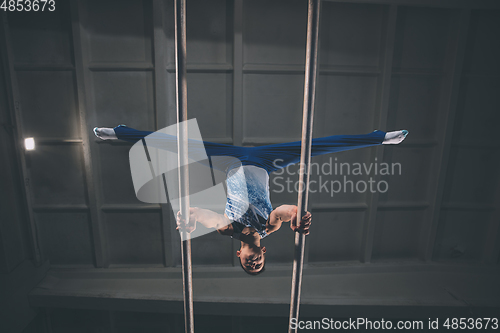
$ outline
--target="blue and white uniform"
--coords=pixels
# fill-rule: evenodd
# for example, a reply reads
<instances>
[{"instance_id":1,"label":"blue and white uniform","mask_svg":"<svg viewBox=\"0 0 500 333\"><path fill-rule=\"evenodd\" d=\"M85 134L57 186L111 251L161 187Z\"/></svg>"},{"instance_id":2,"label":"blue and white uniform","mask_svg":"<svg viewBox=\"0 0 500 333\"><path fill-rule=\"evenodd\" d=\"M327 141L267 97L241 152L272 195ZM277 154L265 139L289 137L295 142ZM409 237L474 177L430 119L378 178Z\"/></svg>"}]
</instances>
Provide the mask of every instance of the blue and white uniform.
<instances>
[{"instance_id":1,"label":"blue and white uniform","mask_svg":"<svg viewBox=\"0 0 500 333\"><path fill-rule=\"evenodd\" d=\"M241 147L202 141L191 141L189 153L190 158L215 169L227 172L227 200L225 212L229 219L233 221L234 238L238 238L241 231L245 226L254 228L262 238L267 236L265 229L269 215L273 209L270 201L269 184L269 173L300 161L301 141L255 147ZM312 140L311 157L331 153L378 145L383 143L386 133L378 130L371 133L362 135L336 135ZM121 125L114 128L117 139L134 142L138 142L154 132L140 131ZM176 151L176 136L158 133L149 143L157 148ZM217 157L217 165L209 164L204 156ZM235 158L239 161L238 166L234 165Z\"/></svg>"},{"instance_id":2,"label":"blue and white uniform","mask_svg":"<svg viewBox=\"0 0 500 333\"><path fill-rule=\"evenodd\" d=\"M269 175L265 169L251 165L247 165L239 168L234 168L228 172L226 183L227 185L227 200L225 212L229 219L246 227L251 227L255 229L262 239L268 235L265 230L268 218L273 209L270 199L269 182ZM242 228L238 228L233 222L233 238L239 239Z\"/></svg>"}]
</instances>

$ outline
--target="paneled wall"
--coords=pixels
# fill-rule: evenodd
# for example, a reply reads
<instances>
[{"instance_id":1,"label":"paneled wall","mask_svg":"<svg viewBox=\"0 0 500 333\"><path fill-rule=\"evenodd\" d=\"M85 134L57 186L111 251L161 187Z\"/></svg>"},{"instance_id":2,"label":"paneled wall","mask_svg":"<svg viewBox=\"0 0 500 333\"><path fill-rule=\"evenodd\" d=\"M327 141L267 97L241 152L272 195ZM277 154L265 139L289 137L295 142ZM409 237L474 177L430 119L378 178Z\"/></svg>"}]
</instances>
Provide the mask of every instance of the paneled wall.
<instances>
[{"instance_id":1,"label":"paneled wall","mask_svg":"<svg viewBox=\"0 0 500 333\"><path fill-rule=\"evenodd\" d=\"M68 4L61 4L57 11L41 13L14 13L8 16L13 62L19 92L16 97L21 105L20 112L22 123L17 125L24 137L34 137L36 141L36 150L25 153L27 172L27 177L32 185L30 193L35 222L37 227L36 233L41 245L43 258L57 264L93 264L90 231L91 227L87 208L87 196L84 178L85 172L84 168L75 72L69 10Z\"/></svg>"},{"instance_id":2,"label":"paneled wall","mask_svg":"<svg viewBox=\"0 0 500 333\"><path fill-rule=\"evenodd\" d=\"M17 162L16 143L14 136L12 116L9 111L8 86L8 68L3 66L4 62L0 66L0 123L3 127L0 131L0 151L2 163L0 163L0 182L2 189L0 204L1 219L0 220L0 273L9 273L15 269L22 261L31 257L33 253L29 247L27 228L28 226L23 197L22 179L19 169L19 163ZM1 57L3 61L6 53L2 52Z\"/></svg>"},{"instance_id":3,"label":"paneled wall","mask_svg":"<svg viewBox=\"0 0 500 333\"><path fill-rule=\"evenodd\" d=\"M385 130L408 129L410 134L403 144L345 152L312 159L318 165L400 163L402 174L384 175L369 173L347 176L352 182L385 181L389 187L385 193L349 190L333 193L330 188L318 190L321 182L343 181L345 175L312 173L318 191L309 197L314 221L306 252L307 262L365 262L430 260L447 261L497 262L499 251L499 142L494 130L498 117L498 39L500 35L498 10L420 7L324 1L322 11L320 69L313 136L368 133L376 129ZM175 70L173 43L173 1L126 0L118 1L61 1L55 13L12 13L7 16L22 122L16 125L24 137L35 136L37 150L25 153L27 174L32 186L29 194L43 256L54 265L133 266L174 266L180 264L179 242L170 208L140 203L135 197L128 164L129 144L102 142L93 136L92 127L124 125L150 131L175 123ZM188 71L188 114L198 120L204 140L247 146L293 141L300 139L305 53L306 1L222 1L189 0L187 9ZM213 233L193 240L193 264L198 265L238 265L234 253L239 243ZM286 227L264 240L269 264L290 264L292 257L293 232ZM296 168L289 168L290 173L271 175L271 195L274 206L297 201L295 191L281 191L287 180L297 181Z\"/></svg>"},{"instance_id":4,"label":"paneled wall","mask_svg":"<svg viewBox=\"0 0 500 333\"><path fill-rule=\"evenodd\" d=\"M453 131L444 188L444 195L439 218L438 239L433 256L438 260L494 263L498 261L499 214L500 156L500 139L496 134L496 125L500 120L500 101L498 93L500 89L500 68L497 60L500 53L500 46L497 42L500 24L498 12L482 10L473 12L470 19L465 57Z\"/></svg>"}]
</instances>

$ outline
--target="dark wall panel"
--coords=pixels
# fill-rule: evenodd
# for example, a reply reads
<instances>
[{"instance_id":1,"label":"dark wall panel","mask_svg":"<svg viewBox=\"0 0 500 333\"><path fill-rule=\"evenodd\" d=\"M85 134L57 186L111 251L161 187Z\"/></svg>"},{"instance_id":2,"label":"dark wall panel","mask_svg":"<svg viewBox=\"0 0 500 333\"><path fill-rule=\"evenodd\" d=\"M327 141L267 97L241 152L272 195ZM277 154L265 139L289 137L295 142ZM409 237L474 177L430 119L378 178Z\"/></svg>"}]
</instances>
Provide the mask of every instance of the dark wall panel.
<instances>
[{"instance_id":1,"label":"dark wall panel","mask_svg":"<svg viewBox=\"0 0 500 333\"><path fill-rule=\"evenodd\" d=\"M456 136L462 141L492 143L500 143L500 138L497 134L497 125L500 121L500 96L498 93L500 90L500 73L499 75L483 76L479 75L466 77L462 79L460 103L458 109L457 125L455 129Z\"/></svg>"},{"instance_id":2,"label":"dark wall panel","mask_svg":"<svg viewBox=\"0 0 500 333\"><path fill-rule=\"evenodd\" d=\"M379 174L381 174L381 180L387 182L388 186L388 190L384 193L380 193L379 198L382 203L391 202L409 203L416 202L421 203L428 200L429 175L431 171L429 163L432 159L432 153L429 149L423 148L403 148L386 146L383 161L377 165ZM387 170L389 170L390 175L383 175ZM382 169L386 167L389 167L384 171Z\"/></svg>"},{"instance_id":3,"label":"dark wall panel","mask_svg":"<svg viewBox=\"0 0 500 333\"><path fill-rule=\"evenodd\" d=\"M103 196L103 202L106 204L137 204L141 203L137 198L134 190L130 168L128 151L129 152L131 145L115 145L104 143L99 145L99 154L100 168L102 179L100 186L102 188Z\"/></svg>"},{"instance_id":4,"label":"dark wall panel","mask_svg":"<svg viewBox=\"0 0 500 333\"><path fill-rule=\"evenodd\" d=\"M447 261L458 262L462 261L475 262L480 261L485 240L487 236L487 228L489 220L489 212L467 211L458 209L454 210L441 211L441 218L437 235L434 258L439 261Z\"/></svg>"},{"instance_id":5,"label":"dark wall panel","mask_svg":"<svg viewBox=\"0 0 500 333\"><path fill-rule=\"evenodd\" d=\"M187 33L187 57L188 64L231 64L232 60L232 1L224 0L214 0L210 1L198 0L187 1ZM174 66L174 59L170 59L170 63ZM173 11L173 3L169 9ZM173 26L173 21L170 25Z\"/></svg>"},{"instance_id":6,"label":"dark wall panel","mask_svg":"<svg viewBox=\"0 0 500 333\"><path fill-rule=\"evenodd\" d=\"M457 148L453 150L450 157L453 161L448 170L448 180L447 187L444 198L445 202L458 203L490 204L495 205L499 203L495 201L495 194L498 190L497 171L500 170L500 160L498 150L476 147L466 147L462 148Z\"/></svg>"},{"instance_id":7,"label":"dark wall panel","mask_svg":"<svg viewBox=\"0 0 500 333\"><path fill-rule=\"evenodd\" d=\"M36 65L73 65L69 10L69 2L63 1L57 2L56 11L49 11L48 7L43 11L20 12L22 11L9 12L8 18L11 35L12 46L14 57L14 62L17 63Z\"/></svg>"},{"instance_id":8,"label":"dark wall panel","mask_svg":"<svg viewBox=\"0 0 500 333\"><path fill-rule=\"evenodd\" d=\"M51 264L60 265L74 265L83 264L92 265L93 259L91 237L91 232L89 226L89 217L87 212L41 212L36 214L37 224L38 224L43 254L50 260Z\"/></svg>"},{"instance_id":9,"label":"dark wall panel","mask_svg":"<svg viewBox=\"0 0 500 333\"><path fill-rule=\"evenodd\" d=\"M124 0L117 2L109 1L92 0L85 1L81 15L89 49L89 57L91 62L152 62L152 22L150 18L150 8L146 5L150 2L138 0Z\"/></svg>"},{"instance_id":10,"label":"dark wall panel","mask_svg":"<svg viewBox=\"0 0 500 333\"><path fill-rule=\"evenodd\" d=\"M106 217L107 236L109 247L110 264L130 264L141 265L156 264L161 265L163 261L163 253L162 249L160 215L158 212L134 212L126 213L122 212L112 213L105 213Z\"/></svg>"},{"instance_id":11,"label":"dark wall panel","mask_svg":"<svg viewBox=\"0 0 500 333\"><path fill-rule=\"evenodd\" d=\"M386 130L391 130L408 129L411 134L405 142L429 142L435 139L436 132L441 130L436 125L439 114L444 111L441 106L442 91L441 90L442 79L440 75L421 76L409 75L401 76L397 75L392 77L389 110L389 116L393 127Z\"/></svg>"},{"instance_id":12,"label":"dark wall panel","mask_svg":"<svg viewBox=\"0 0 500 333\"><path fill-rule=\"evenodd\" d=\"M350 4L336 3L325 1L322 5L320 38L321 42L321 49L320 64L326 66L341 66L378 67L380 58L380 53L382 28L382 24L384 20L384 12L386 7L378 5ZM302 27L305 32L305 25ZM305 53L305 43L303 48Z\"/></svg>"},{"instance_id":13,"label":"dark wall panel","mask_svg":"<svg viewBox=\"0 0 500 333\"><path fill-rule=\"evenodd\" d=\"M307 238L309 245L309 262L354 261L359 260L362 242L363 228L363 223L366 212L360 211L313 211L315 224L311 229L311 234Z\"/></svg>"},{"instance_id":14,"label":"dark wall panel","mask_svg":"<svg viewBox=\"0 0 500 333\"><path fill-rule=\"evenodd\" d=\"M27 152L26 157L26 161L31 180L31 185L34 205L65 205L86 204L86 197L84 185L84 179L81 147L77 145L50 145L48 146L38 146L36 150Z\"/></svg>"},{"instance_id":15,"label":"dark wall panel","mask_svg":"<svg viewBox=\"0 0 500 333\"><path fill-rule=\"evenodd\" d=\"M270 1L261 0L257 1L243 1L243 32L244 54L244 64L265 64L298 65L304 64L305 60L305 47L307 16L307 3L304 1Z\"/></svg>"},{"instance_id":16,"label":"dark wall panel","mask_svg":"<svg viewBox=\"0 0 500 333\"><path fill-rule=\"evenodd\" d=\"M22 190L23 183L19 171L19 162L16 155L15 149L18 149L12 136L14 129L8 125L12 123L11 112L8 100L8 94L6 82L6 74L0 61L0 123L4 125L0 132L0 223L0 272L6 273L9 272L22 262L29 254L26 229L27 229L28 222Z\"/></svg>"},{"instance_id":17,"label":"dark wall panel","mask_svg":"<svg viewBox=\"0 0 500 333\"><path fill-rule=\"evenodd\" d=\"M487 242L487 232L495 232L495 225L498 225L498 202L500 160L499 149L500 140L496 134L497 130L496 125L500 119L499 106L500 75L497 58L499 49L497 41L500 37L500 11L472 11L460 87L456 119L454 124L450 160L447 170L441 215L434 254L436 260L457 261L480 261L492 254L483 252L487 249L495 251L495 246Z\"/></svg>"},{"instance_id":18,"label":"dark wall panel","mask_svg":"<svg viewBox=\"0 0 500 333\"><path fill-rule=\"evenodd\" d=\"M372 132L376 128L373 128L374 119L377 112L377 89L378 79L374 76L328 75L324 76L320 76L319 84L324 91L324 95L318 95L318 99L324 99L324 109L316 109L317 115L315 126L323 127L322 136L353 134L363 134ZM300 129L297 133L300 135Z\"/></svg>"},{"instance_id":19,"label":"dark wall panel","mask_svg":"<svg viewBox=\"0 0 500 333\"><path fill-rule=\"evenodd\" d=\"M423 210L378 210L377 215L374 244L373 245L373 261L378 261L400 259L410 259L417 260L418 243L420 239L421 224L425 213Z\"/></svg>"},{"instance_id":20,"label":"dark wall panel","mask_svg":"<svg viewBox=\"0 0 500 333\"><path fill-rule=\"evenodd\" d=\"M302 113L303 76L294 74L286 75L260 74L246 74L243 79L244 94L243 99L243 127L244 139L265 138L281 138L285 141L289 139L297 138L300 133Z\"/></svg>"},{"instance_id":21,"label":"dark wall panel","mask_svg":"<svg viewBox=\"0 0 500 333\"><path fill-rule=\"evenodd\" d=\"M500 74L500 66L498 59L500 56L500 46L497 42L500 29L500 10L473 10L469 30L469 43L467 55L468 59L464 67L464 71Z\"/></svg>"},{"instance_id":22,"label":"dark wall panel","mask_svg":"<svg viewBox=\"0 0 500 333\"><path fill-rule=\"evenodd\" d=\"M92 77L93 81L92 88L95 104L90 106L88 112L96 121L95 126L103 127L113 127L121 124L125 124L131 127L146 130L154 130L154 112L153 91L152 72L107 72L93 72Z\"/></svg>"},{"instance_id":23,"label":"dark wall panel","mask_svg":"<svg viewBox=\"0 0 500 333\"><path fill-rule=\"evenodd\" d=\"M45 137L67 139L80 137L79 120L75 93L76 91L74 74L70 71L22 71L17 73L21 98L23 115L24 133L27 136L34 136L36 139Z\"/></svg>"},{"instance_id":24,"label":"dark wall panel","mask_svg":"<svg viewBox=\"0 0 500 333\"><path fill-rule=\"evenodd\" d=\"M212 228L212 232L200 237L198 237L192 240L192 261L194 265L223 265L228 266L232 265L232 258L236 255L235 251L232 251L232 240L230 237L221 235ZM174 231L174 237L179 237L177 231ZM174 249L175 252L180 250ZM176 263L180 266L180 262ZM203 226L199 227L203 229Z\"/></svg>"},{"instance_id":25,"label":"dark wall panel","mask_svg":"<svg viewBox=\"0 0 500 333\"><path fill-rule=\"evenodd\" d=\"M447 9L413 7L398 7L398 20L396 30L396 39L394 59L394 67L397 69L439 70L443 68L445 60L451 14L452 11Z\"/></svg>"},{"instance_id":26,"label":"dark wall panel","mask_svg":"<svg viewBox=\"0 0 500 333\"><path fill-rule=\"evenodd\" d=\"M188 114L190 119L195 118L197 119L201 134L204 140L208 140L224 138L231 139L232 133L233 122L232 91L232 75L228 73L189 73L187 79L189 83L188 98ZM170 76L174 79L175 74L173 72ZM175 89L173 84L169 88Z\"/></svg>"}]
</instances>

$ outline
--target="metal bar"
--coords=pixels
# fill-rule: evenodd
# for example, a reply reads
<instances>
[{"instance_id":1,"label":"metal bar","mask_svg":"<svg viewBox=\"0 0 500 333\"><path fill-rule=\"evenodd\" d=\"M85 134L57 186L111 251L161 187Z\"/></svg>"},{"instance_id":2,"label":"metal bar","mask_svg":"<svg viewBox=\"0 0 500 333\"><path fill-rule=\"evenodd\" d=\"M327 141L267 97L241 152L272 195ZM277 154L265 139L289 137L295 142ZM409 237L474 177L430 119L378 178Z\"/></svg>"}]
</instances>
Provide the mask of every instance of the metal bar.
<instances>
[{"instance_id":1,"label":"metal bar","mask_svg":"<svg viewBox=\"0 0 500 333\"><path fill-rule=\"evenodd\" d=\"M318 59L319 27L321 0L308 0L308 18L307 29L305 78L304 89L303 119L302 124L301 156L300 163L297 220L300 220L307 210L308 200L312 136L316 86L318 67ZM293 319L298 320L303 266L304 261L305 235L298 231L295 235L295 245L293 266L290 311L290 323ZM293 329L289 325L289 332L297 332L297 328Z\"/></svg>"},{"instance_id":2,"label":"metal bar","mask_svg":"<svg viewBox=\"0 0 500 333\"><path fill-rule=\"evenodd\" d=\"M233 28L234 37L233 44L233 117L233 131L232 136L234 145L243 145L243 120L242 116L243 110L243 39L242 35L243 25L243 0L235 0L233 11L234 15Z\"/></svg>"},{"instance_id":3,"label":"metal bar","mask_svg":"<svg viewBox=\"0 0 500 333\"><path fill-rule=\"evenodd\" d=\"M177 129L179 184L180 210L182 215L187 219L189 218L189 186L188 153L187 100L187 75L186 64L187 60L186 33L186 0L175 0L174 4L175 22L175 46L176 80ZM194 323L192 281L191 244L190 236L183 227L181 230L181 235L182 239L181 248L181 253L183 280L184 309L185 325L185 332L194 333Z\"/></svg>"},{"instance_id":4,"label":"metal bar","mask_svg":"<svg viewBox=\"0 0 500 333\"><path fill-rule=\"evenodd\" d=\"M233 36L234 34L233 44L233 122L232 140L234 145L240 146L244 144L243 131L243 39L242 35L243 25L243 0L234 0L233 5ZM236 242L231 242L231 251L232 265L237 267L240 265L238 257L233 255L238 249Z\"/></svg>"}]
</instances>

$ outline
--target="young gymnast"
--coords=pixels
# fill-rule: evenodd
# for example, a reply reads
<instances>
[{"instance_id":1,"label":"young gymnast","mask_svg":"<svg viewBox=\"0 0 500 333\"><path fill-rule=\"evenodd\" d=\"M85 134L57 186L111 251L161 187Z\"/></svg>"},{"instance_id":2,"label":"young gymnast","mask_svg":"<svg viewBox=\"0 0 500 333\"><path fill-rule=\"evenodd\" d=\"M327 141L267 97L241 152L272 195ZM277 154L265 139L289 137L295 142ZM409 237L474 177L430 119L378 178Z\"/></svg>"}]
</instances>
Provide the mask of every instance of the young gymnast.
<instances>
[{"instance_id":1,"label":"young gymnast","mask_svg":"<svg viewBox=\"0 0 500 333\"><path fill-rule=\"evenodd\" d=\"M266 247L261 245L261 239L281 228L282 222L294 222L297 218L297 205L282 205L273 209L270 201L269 178L270 173L300 161L301 141L255 147L240 147L203 141L203 145L188 151L191 158L203 151L209 157L226 156L238 159L241 167L237 168L222 163L218 165L227 174L227 201L224 215L209 210L195 207L190 207L190 215L187 219L177 213L177 228L182 227L188 232L195 230L197 222L206 227L215 229L221 234L240 240L241 246L236 254L244 271L251 275L256 275L264 272ZM336 135L312 140L311 157L315 156L383 144L400 144L409 132L405 130L386 132L377 130L371 133L362 135ZM123 125L112 128L94 128L95 135L102 140L123 140L136 143L154 132L136 130ZM297 227L293 227L294 223L289 223L292 230L308 235L312 217L308 211L300 220ZM165 149L169 150L168 146L176 143L176 136L160 134L154 137L165 144ZM245 191L245 200L240 199Z\"/></svg>"}]
</instances>

